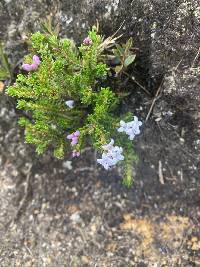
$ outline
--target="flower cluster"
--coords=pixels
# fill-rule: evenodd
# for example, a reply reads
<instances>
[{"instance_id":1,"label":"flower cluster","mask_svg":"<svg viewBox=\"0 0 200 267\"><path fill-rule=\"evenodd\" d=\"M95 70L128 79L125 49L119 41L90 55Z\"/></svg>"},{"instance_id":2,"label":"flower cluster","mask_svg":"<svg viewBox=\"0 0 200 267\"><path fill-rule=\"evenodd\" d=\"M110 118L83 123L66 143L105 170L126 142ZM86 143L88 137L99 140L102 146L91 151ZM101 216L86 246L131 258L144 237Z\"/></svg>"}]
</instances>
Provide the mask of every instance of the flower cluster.
<instances>
[{"instance_id":1,"label":"flower cluster","mask_svg":"<svg viewBox=\"0 0 200 267\"><path fill-rule=\"evenodd\" d=\"M118 132L125 132L128 136L129 134L129 139L132 140L133 140L136 135L140 134L140 130L139 128L142 124L142 122L138 120L139 119L135 116L134 115L134 120L126 123L124 121L120 121L120 128L118 128Z\"/></svg>"},{"instance_id":2,"label":"flower cluster","mask_svg":"<svg viewBox=\"0 0 200 267\"><path fill-rule=\"evenodd\" d=\"M71 140L71 145L73 146L77 144L78 143L78 139L80 135L80 132L78 131L75 132L69 135L67 135L67 139ZM73 150L72 153L72 157L78 157L80 156L80 152L75 150Z\"/></svg>"},{"instance_id":3,"label":"flower cluster","mask_svg":"<svg viewBox=\"0 0 200 267\"><path fill-rule=\"evenodd\" d=\"M97 162L100 164L107 170L111 167L117 164L119 161L124 160L124 156L122 154L123 151L122 147L117 146L113 146L114 142L114 141L112 138L110 143L103 146L102 147L104 151L101 159L97 159Z\"/></svg>"},{"instance_id":4,"label":"flower cluster","mask_svg":"<svg viewBox=\"0 0 200 267\"><path fill-rule=\"evenodd\" d=\"M88 46L91 45L92 45L92 41L90 37L86 37L83 41L83 44Z\"/></svg>"},{"instance_id":5,"label":"flower cluster","mask_svg":"<svg viewBox=\"0 0 200 267\"><path fill-rule=\"evenodd\" d=\"M22 68L26 71L33 71L37 70L38 67L40 63L40 60L38 56L36 55L34 55L32 59L32 64L25 64L25 62L22 66Z\"/></svg>"},{"instance_id":6,"label":"flower cluster","mask_svg":"<svg viewBox=\"0 0 200 267\"><path fill-rule=\"evenodd\" d=\"M71 140L71 145L73 146L77 144L78 143L78 139L80 135L80 132L78 131L75 132L69 135L67 135L67 139Z\"/></svg>"}]
</instances>

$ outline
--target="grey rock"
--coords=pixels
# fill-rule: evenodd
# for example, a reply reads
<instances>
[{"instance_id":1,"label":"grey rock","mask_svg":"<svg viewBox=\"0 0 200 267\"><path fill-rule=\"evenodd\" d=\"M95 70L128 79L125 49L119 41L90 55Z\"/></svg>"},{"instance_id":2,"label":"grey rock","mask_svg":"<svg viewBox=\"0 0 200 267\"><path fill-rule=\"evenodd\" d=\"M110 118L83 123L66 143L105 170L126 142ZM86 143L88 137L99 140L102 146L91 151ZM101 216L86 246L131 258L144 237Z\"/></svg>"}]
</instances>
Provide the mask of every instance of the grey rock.
<instances>
[{"instance_id":1,"label":"grey rock","mask_svg":"<svg viewBox=\"0 0 200 267\"><path fill-rule=\"evenodd\" d=\"M72 170L73 169L72 165L72 161L66 160L68 161L64 161L62 165L64 169L65 168L69 170Z\"/></svg>"},{"instance_id":2,"label":"grey rock","mask_svg":"<svg viewBox=\"0 0 200 267\"><path fill-rule=\"evenodd\" d=\"M73 213L70 217L70 221L71 220L74 222L78 223L82 221L82 220L80 216L79 212L77 212Z\"/></svg>"},{"instance_id":3,"label":"grey rock","mask_svg":"<svg viewBox=\"0 0 200 267\"><path fill-rule=\"evenodd\" d=\"M0 31L1 38L5 42L7 50L10 56L10 60L14 62L22 57L26 46L24 43L24 37L29 33L40 29L40 22L45 19L48 15L53 14L54 19L60 24L61 35L71 37L77 42L81 42L88 30L98 19L102 34L109 35L116 31L123 22L123 27L122 31L125 40L132 35L135 42L135 47L139 48L138 53L138 62L139 74L143 76L142 79L148 88L152 90L156 90L162 76L167 73L167 79L171 81L173 86L175 86L172 71L178 66L182 69L189 69L194 62L194 67L197 66L198 57L195 63L194 59L197 54L199 48L200 30L200 6L197 0L168 0L164 1L158 0L154 1L146 0L104 0L99 1L91 0L79 0L75 1L65 0L60 1L42 0L33 1L29 0L20 0L16 1L1 1L0 6L0 21L3 21Z\"/></svg>"}]
</instances>

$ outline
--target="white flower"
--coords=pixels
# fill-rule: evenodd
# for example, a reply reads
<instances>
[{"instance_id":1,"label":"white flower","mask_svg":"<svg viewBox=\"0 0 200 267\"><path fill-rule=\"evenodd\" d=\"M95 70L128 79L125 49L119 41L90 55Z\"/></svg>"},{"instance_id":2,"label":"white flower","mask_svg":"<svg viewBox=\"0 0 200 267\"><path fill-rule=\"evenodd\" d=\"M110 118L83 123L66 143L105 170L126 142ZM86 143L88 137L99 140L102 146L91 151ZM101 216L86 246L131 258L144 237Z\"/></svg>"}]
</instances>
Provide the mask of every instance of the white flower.
<instances>
[{"instance_id":1,"label":"white flower","mask_svg":"<svg viewBox=\"0 0 200 267\"><path fill-rule=\"evenodd\" d=\"M101 159L97 159L97 162L100 164L107 170L111 167L115 165L120 161L124 159L124 156L122 154L123 150L122 148L117 146L113 146L114 142L114 141L112 138L110 143L103 146L102 147L104 150L103 154Z\"/></svg>"},{"instance_id":2,"label":"white flower","mask_svg":"<svg viewBox=\"0 0 200 267\"><path fill-rule=\"evenodd\" d=\"M126 129L126 123L125 122L121 120L120 122L120 126L122 127L118 128L118 132L124 132Z\"/></svg>"},{"instance_id":3,"label":"white flower","mask_svg":"<svg viewBox=\"0 0 200 267\"><path fill-rule=\"evenodd\" d=\"M137 116L134 116L134 121L136 125L141 126L142 124L142 122L138 120Z\"/></svg>"},{"instance_id":4,"label":"white flower","mask_svg":"<svg viewBox=\"0 0 200 267\"><path fill-rule=\"evenodd\" d=\"M65 101L65 103L71 110L74 106L74 101L72 100L67 100L69 101Z\"/></svg>"},{"instance_id":5,"label":"white flower","mask_svg":"<svg viewBox=\"0 0 200 267\"><path fill-rule=\"evenodd\" d=\"M113 161L114 162L116 161L115 165L118 161L125 159L124 158L124 156L122 154L123 150L122 148L117 146L113 146L113 147L109 152L108 150L107 154Z\"/></svg>"},{"instance_id":6,"label":"white flower","mask_svg":"<svg viewBox=\"0 0 200 267\"><path fill-rule=\"evenodd\" d=\"M108 157L104 152L102 155L102 158L101 159L97 159L97 162L103 166L107 171L110 167L111 165L112 167L113 163L112 159Z\"/></svg>"},{"instance_id":7,"label":"white flower","mask_svg":"<svg viewBox=\"0 0 200 267\"><path fill-rule=\"evenodd\" d=\"M108 151L111 150L112 150L114 142L114 141L115 140L111 139L110 143L102 146L103 149Z\"/></svg>"},{"instance_id":8,"label":"white flower","mask_svg":"<svg viewBox=\"0 0 200 267\"><path fill-rule=\"evenodd\" d=\"M134 120L130 122L125 123L124 121L120 121L120 128L117 129L119 133L120 132L124 132L128 135L130 140L133 140L136 135L140 134L140 130L139 128L142 124L142 122L138 120L139 119L135 116L134 115Z\"/></svg>"}]
</instances>

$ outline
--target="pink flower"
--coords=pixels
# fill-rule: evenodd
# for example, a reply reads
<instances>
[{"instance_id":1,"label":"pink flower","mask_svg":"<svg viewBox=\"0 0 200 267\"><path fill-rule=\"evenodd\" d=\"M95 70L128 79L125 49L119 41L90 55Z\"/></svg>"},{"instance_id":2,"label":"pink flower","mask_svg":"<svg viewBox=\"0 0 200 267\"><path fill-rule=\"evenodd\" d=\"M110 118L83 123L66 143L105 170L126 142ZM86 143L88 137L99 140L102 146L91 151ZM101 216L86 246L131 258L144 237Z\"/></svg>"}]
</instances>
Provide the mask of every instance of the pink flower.
<instances>
[{"instance_id":1,"label":"pink flower","mask_svg":"<svg viewBox=\"0 0 200 267\"><path fill-rule=\"evenodd\" d=\"M67 135L67 139L69 139L69 140L73 138L73 134L69 134L71 135Z\"/></svg>"},{"instance_id":2,"label":"pink flower","mask_svg":"<svg viewBox=\"0 0 200 267\"><path fill-rule=\"evenodd\" d=\"M79 157L80 156L80 152L79 151L75 151L75 149L72 153L72 157Z\"/></svg>"},{"instance_id":3,"label":"pink flower","mask_svg":"<svg viewBox=\"0 0 200 267\"><path fill-rule=\"evenodd\" d=\"M80 131L76 131L74 134L75 137L79 137L80 135Z\"/></svg>"},{"instance_id":4,"label":"pink flower","mask_svg":"<svg viewBox=\"0 0 200 267\"><path fill-rule=\"evenodd\" d=\"M32 66L29 64L23 64L22 67L25 71L31 71L32 70Z\"/></svg>"},{"instance_id":5,"label":"pink flower","mask_svg":"<svg viewBox=\"0 0 200 267\"><path fill-rule=\"evenodd\" d=\"M71 143L72 146L76 145L78 142L78 137L73 137Z\"/></svg>"},{"instance_id":6,"label":"pink flower","mask_svg":"<svg viewBox=\"0 0 200 267\"><path fill-rule=\"evenodd\" d=\"M37 70L38 66L36 63L35 63L31 64L31 66L33 71Z\"/></svg>"},{"instance_id":7,"label":"pink flower","mask_svg":"<svg viewBox=\"0 0 200 267\"><path fill-rule=\"evenodd\" d=\"M83 44L89 46L90 44L91 46L93 42L92 41L90 37L86 37L83 41Z\"/></svg>"},{"instance_id":8,"label":"pink flower","mask_svg":"<svg viewBox=\"0 0 200 267\"><path fill-rule=\"evenodd\" d=\"M40 60L38 56L36 55L34 55L32 59L32 62L34 63L30 64L23 64L22 67L24 70L30 72L28 71L33 71L37 69L40 63Z\"/></svg>"},{"instance_id":9,"label":"pink flower","mask_svg":"<svg viewBox=\"0 0 200 267\"><path fill-rule=\"evenodd\" d=\"M40 64L40 60L38 56L36 55L34 55L32 59L33 59L33 63L39 65Z\"/></svg>"},{"instance_id":10,"label":"pink flower","mask_svg":"<svg viewBox=\"0 0 200 267\"><path fill-rule=\"evenodd\" d=\"M69 135L67 135L67 139L71 140L71 145L73 146L77 144L78 143L78 139L80 135L80 132L78 131L75 132Z\"/></svg>"}]
</instances>

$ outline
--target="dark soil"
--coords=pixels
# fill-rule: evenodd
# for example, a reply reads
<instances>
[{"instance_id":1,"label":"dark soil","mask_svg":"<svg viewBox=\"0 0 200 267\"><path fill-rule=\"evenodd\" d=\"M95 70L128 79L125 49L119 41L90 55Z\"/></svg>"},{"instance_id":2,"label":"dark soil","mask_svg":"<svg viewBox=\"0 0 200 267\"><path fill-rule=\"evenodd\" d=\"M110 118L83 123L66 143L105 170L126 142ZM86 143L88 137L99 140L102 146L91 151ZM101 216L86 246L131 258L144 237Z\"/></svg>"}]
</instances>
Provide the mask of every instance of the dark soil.
<instances>
[{"instance_id":1,"label":"dark soil","mask_svg":"<svg viewBox=\"0 0 200 267\"><path fill-rule=\"evenodd\" d=\"M107 36L115 32L124 20L123 33L124 41L132 36L138 54L134 76L151 92L151 98L134 84L128 87L134 91L124 103L123 109L130 109L144 122L161 80L165 80L149 120L143 124L142 133L134 142L140 159L135 171L133 188L127 189L121 185L121 170L117 169L107 172L102 170L96 163L94 152L87 148L79 160L68 157L60 161L55 159L48 153L40 157L36 156L33 146L24 144L23 130L16 125L19 115L5 94L0 94L0 267L130 267L191 267L200 266L200 115L200 104L199 29L200 8L197 0L168 0L162 1L142 0L78 0L74 1L66 0L59 1L43 0L34 1L28 0L0 0L0 35L13 66L22 58L26 51L25 39L29 33L40 29L40 21L51 13L61 25L61 35L71 37L77 42L85 38L86 32L98 19L103 34ZM29 178L29 187L27 187L27 178Z\"/></svg>"},{"instance_id":2,"label":"dark soil","mask_svg":"<svg viewBox=\"0 0 200 267\"><path fill-rule=\"evenodd\" d=\"M139 163L136 167L134 183L130 190L121 185L121 170L114 170L106 172L96 165L94 153L88 147L79 160L74 160L67 158L62 161L53 159L48 153L41 157L37 157L32 146L24 144L23 131L17 125L17 115L7 97L2 94L0 100L0 194L1 201L0 208L0 266L5 267L10 266L33 267L46 266L50 267L77 266L119 267L126 266L179 266L183 267L200 266L200 237L199 233L200 221L200 179L199 148L200 144L198 128L199 118L194 108L198 103L198 98L191 99L163 92L161 96L157 101L151 118L143 126L142 133L134 143L140 159ZM126 104L136 112L138 116L144 120L148 112L152 99L147 97L138 88ZM17 217L15 215L25 194L27 171L31 166L29 187L27 191L27 196ZM164 183L159 176L159 160L163 175Z\"/></svg>"}]
</instances>

